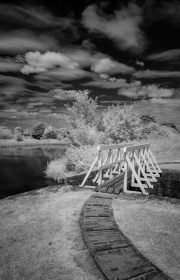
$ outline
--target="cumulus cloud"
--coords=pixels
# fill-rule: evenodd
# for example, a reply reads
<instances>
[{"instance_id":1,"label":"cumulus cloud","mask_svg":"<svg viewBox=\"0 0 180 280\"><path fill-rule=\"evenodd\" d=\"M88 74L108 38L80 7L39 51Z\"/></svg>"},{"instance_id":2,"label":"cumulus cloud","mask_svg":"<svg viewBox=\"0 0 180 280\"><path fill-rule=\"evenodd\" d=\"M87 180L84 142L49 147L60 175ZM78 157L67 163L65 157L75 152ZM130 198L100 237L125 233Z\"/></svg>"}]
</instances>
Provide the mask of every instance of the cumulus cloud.
<instances>
[{"instance_id":1,"label":"cumulus cloud","mask_svg":"<svg viewBox=\"0 0 180 280\"><path fill-rule=\"evenodd\" d=\"M70 69L74 69L79 66L78 63L75 62L65 55L61 53L51 52L49 51L43 54L39 53L41 52L35 51L37 52L28 52L25 56L27 62L30 66L37 67L45 68L49 69L53 68L57 66L65 67Z\"/></svg>"},{"instance_id":2,"label":"cumulus cloud","mask_svg":"<svg viewBox=\"0 0 180 280\"><path fill-rule=\"evenodd\" d=\"M58 89L54 89L49 92L49 93L54 96L52 97L57 100L63 101L70 100L74 100L75 98L75 96L78 91L74 90L66 90Z\"/></svg>"},{"instance_id":3,"label":"cumulus cloud","mask_svg":"<svg viewBox=\"0 0 180 280\"><path fill-rule=\"evenodd\" d=\"M55 50L58 48L58 44L56 40L56 39L51 36L47 35L42 35L36 36L33 32L27 31L11 31L13 32L3 33L0 36L0 52L4 54L17 54L24 53L30 50L36 50L44 52L51 49L51 50Z\"/></svg>"},{"instance_id":4,"label":"cumulus cloud","mask_svg":"<svg viewBox=\"0 0 180 280\"><path fill-rule=\"evenodd\" d=\"M91 41L90 39L87 39L83 40L82 44L81 44L83 48L91 51L95 49L96 47Z\"/></svg>"},{"instance_id":5,"label":"cumulus cloud","mask_svg":"<svg viewBox=\"0 0 180 280\"><path fill-rule=\"evenodd\" d=\"M82 22L85 27L89 29L89 31L102 33L114 41L116 45L119 49L125 50L127 49L134 52L141 52L144 48L146 39L145 41L144 35L140 28L140 23L141 25L142 19L141 8L135 4L130 3L127 8L125 7L122 9L114 12L114 14L110 16L106 15L99 10L96 5L91 5L87 7L84 11L82 15Z\"/></svg>"},{"instance_id":6,"label":"cumulus cloud","mask_svg":"<svg viewBox=\"0 0 180 280\"><path fill-rule=\"evenodd\" d=\"M97 73L104 73L113 74L118 73L125 74L134 72L135 70L134 68L126 65L125 64L114 61L109 58L103 58L103 59L96 61L93 66L92 64L91 70Z\"/></svg>"},{"instance_id":7,"label":"cumulus cloud","mask_svg":"<svg viewBox=\"0 0 180 280\"><path fill-rule=\"evenodd\" d=\"M154 85L147 85L143 86L139 85L137 86L135 86L127 88L123 88L118 91L118 94L126 96L130 98L166 98L171 97L174 95L174 91L173 89L169 89L159 88L158 86Z\"/></svg>"},{"instance_id":8,"label":"cumulus cloud","mask_svg":"<svg viewBox=\"0 0 180 280\"><path fill-rule=\"evenodd\" d=\"M47 69L40 67L35 67L28 65L24 65L22 69L21 68L21 73L26 74L24 75L28 75L32 73L38 73L46 71Z\"/></svg>"},{"instance_id":9,"label":"cumulus cloud","mask_svg":"<svg viewBox=\"0 0 180 280\"><path fill-rule=\"evenodd\" d=\"M178 59L180 56L180 49L174 49L166 51L159 53L153 54L148 56L147 59L151 60L162 61L169 61Z\"/></svg>"},{"instance_id":10,"label":"cumulus cloud","mask_svg":"<svg viewBox=\"0 0 180 280\"><path fill-rule=\"evenodd\" d=\"M113 89L128 88L126 87L130 88L132 87L141 85L141 82L139 81L133 81L130 83L127 82L126 79L122 79L122 78L117 79L114 77L110 77L109 75L105 74L100 74L99 77L94 77L93 81L87 82L81 85L88 87L87 86L103 88L108 89Z\"/></svg>"},{"instance_id":11,"label":"cumulus cloud","mask_svg":"<svg viewBox=\"0 0 180 280\"><path fill-rule=\"evenodd\" d=\"M180 77L180 72L176 71L161 71L151 70L147 69L149 70L141 71L137 72L133 74L133 77L138 78L155 78L172 77Z\"/></svg>"},{"instance_id":12,"label":"cumulus cloud","mask_svg":"<svg viewBox=\"0 0 180 280\"><path fill-rule=\"evenodd\" d=\"M21 72L24 74L37 73L46 71L46 70L55 68L57 66L66 67L64 68L74 69L78 67L79 67L78 63L71 60L70 58L63 54L54 52L49 52L49 51L43 54L39 53L41 52L35 51L37 52L30 52L26 53L25 58L28 65L26 65L22 68Z\"/></svg>"},{"instance_id":13,"label":"cumulus cloud","mask_svg":"<svg viewBox=\"0 0 180 280\"><path fill-rule=\"evenodd\" d=\"M100 80L96 80L92 81L82 84L84 86L89 87L87 86L94 87L109 89L118 89L122 87L126 86L126 80L124 79L117 79L116 82L114 82L107 80L101 79L103 80L98 79Z\"/></svg>"},{"instance_id":14,"label":"cumulus cloud","mask_svg":"<svg viewBox=\"0 0 180 280\"><path fill-rule=\"evenodd\" d=\"M176 99L168 98L170 99L157 98L153 98L149 100L153 103L162 104L168 104L179 105L180 103L180 99Z\"/></svg>"},{"instance_id":15,"label":"cumulus cloud","mask_svg":"<svg viewBox=\"0 0 180 280\"><path fill-rule=\"evenodd\" d=\"M144 62L143 62L136 60L135 64L136 62L136 65L142 66L143 67L144 66Z\"/></svg>"},{"instance_id":16,"label":"cumulus cloud","mask_svg":"<svg viewBox=\"0 0 180 280\"><path fill-rule=\"evenodd\" d=\"M82 48L62 48L64 54L75 62L78 63L79 66L83 68L85 67L89 67L94 63L100 59L108 56L99 52L93 53L91 51L80 49Z\"/></svg>"}]
</instances>

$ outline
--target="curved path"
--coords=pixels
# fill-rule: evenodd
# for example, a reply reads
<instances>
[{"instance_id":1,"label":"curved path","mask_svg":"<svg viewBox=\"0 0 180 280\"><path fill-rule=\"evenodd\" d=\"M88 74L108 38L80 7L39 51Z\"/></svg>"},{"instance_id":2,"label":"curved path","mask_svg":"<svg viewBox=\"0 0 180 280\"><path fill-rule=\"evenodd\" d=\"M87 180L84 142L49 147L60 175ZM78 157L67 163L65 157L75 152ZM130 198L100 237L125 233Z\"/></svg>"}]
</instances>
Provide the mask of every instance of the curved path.
<instances>
[{"instance_id":1,"label":"curved path","mask_svg":"<svg viewBox=\"0 0 180 280\"><path fill-rule=\"evenodd\" d=\"M115 221L111 204L116 195L105 193L94 193L85 203L81 212L80 221L81 231L85 242L90 252L103 274L110 280L124 280L128 279L137 280L172 280L172 278L166 275L139 252L122 232L119 228Z\"/></svg>"}]
</instances>

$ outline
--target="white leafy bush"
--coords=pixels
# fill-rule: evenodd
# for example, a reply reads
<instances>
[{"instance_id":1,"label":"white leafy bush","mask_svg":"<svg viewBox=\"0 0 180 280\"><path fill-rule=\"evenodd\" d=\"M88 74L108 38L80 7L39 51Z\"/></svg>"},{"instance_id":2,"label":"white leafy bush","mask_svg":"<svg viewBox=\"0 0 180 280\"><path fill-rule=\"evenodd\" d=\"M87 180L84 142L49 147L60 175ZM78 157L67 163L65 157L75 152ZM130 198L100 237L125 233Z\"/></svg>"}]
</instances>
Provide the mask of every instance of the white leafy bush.
<instances>
[{"instance_id":1,"label":"white leafy bush","mask_svg":"<svg viewBox=\"0 0 180 280\"><path fill-rule=\"evenodd\" d=\"M14 135L13 135L11 130L5 127L0 127L0 139L5 139L9 140L14 138Z\"/></svg>"},{"instance_id":2,"label":"white leafy bush","mask_svg":"<svg viewBox=\"0 0 180 280\"><path fill-rule=\"evenodd\" d=\"M113 106L106 108L108 109L103 112L103 117L101 121L103 123L101 124L105 129L105 133L107 137L112 139L113 142L132 141L135 139L139 139L141 137L140 118L139 118L137 113L134 109L134 105L128 106L124 106L122 109L118 104L117 106Z\"/></svg>"},{"instance_id":3,"label":"white leafy bush","mask_svg":"<svg viewBox=\"0 0 180 280\"><path fill-rule=\"evenodd\" d=\"M66 178L75 174L74 172L68 172L68 170L66 168L67 163L67 159L65 157L61 157L63 158L53 160L48 163L45 173L47 177L52 178L57 181L59 182L62 179Z\"/></svg>"},{"instance_id":4,"label":"white leafy bush","mask_svg":"<svg viewBox=\"0 0 180 280\"><path fill-rule=\"evenodd\" d=\"M102 143L100 144L104 144L107 143L107 139L104 133L102 132L97 131L96 127L87 124L82 120L77 120L76 123L76 128L70 127L69 126L68 133L69 131L68 137L72 145L79 147L80 146L88 145L92 146Z\"/></svg>"}]
</instances>

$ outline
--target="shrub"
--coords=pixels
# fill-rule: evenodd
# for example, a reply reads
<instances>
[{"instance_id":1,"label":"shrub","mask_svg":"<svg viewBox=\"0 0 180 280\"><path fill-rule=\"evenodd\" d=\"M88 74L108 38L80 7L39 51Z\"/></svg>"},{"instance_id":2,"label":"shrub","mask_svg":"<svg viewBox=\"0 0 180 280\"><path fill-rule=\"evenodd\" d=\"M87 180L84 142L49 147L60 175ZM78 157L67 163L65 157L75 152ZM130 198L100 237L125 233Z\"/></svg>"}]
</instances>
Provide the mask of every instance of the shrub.
<instances>
[{"instance_id":1,"label":"shrub","mask_svg":"<svg viewBox=\"0 0 180 280\"><path fill-rule=\"evenodd\" d=\"M14 139L19 142L19 141L23 141L24 139L23 140L23 135L21 134L16 134L18 133L14 134Z\"/></svg>"},{"instance_id":2,"label":"shrub","mask_svg":"<svg viewBox=\"0 0 180 280\"><path fill-rule=\"evenodd\" d=\"M4 126L0 126L0 130L3 129L10 129L8 127Z\"/></svg>"},{"instance_id":3,"label":"shrub","mask_svg":"<svg viewBox=\"0 0 180 280\"><path fill-rule=\"evenodd\" d=\"M39 123L35 125L32 129L31 134L32 137L39 140L43 135L44 133L45 127L44 123L40 122Z\"/></svg>"},{"instance_id":4,"label":"shrub","mask_svg":"<svg viewBox=\"0 0 180 280\"><path fill-rule=\"evenodd\" d=\"M122 108L118 105L116 106L112 106L107 108L103 113L102 125L105 127L105 133L107 137L112 139L112 141L116 143L117 142L122 141L120 142L126 141L124 142L132 141L141 137L140 120L137 113L134 109L134 105L129 106L125 106Z\"/></svg>"},{"instance_id":5,"label":"shrub","mask_svg":"<svg viewBox=\"0 0 180 280\"><path fill-rule=\"evenodd\" d=\"M57 131L53 129L45 129L43 136L43 139L57 139Z\"/></svg>"},{"instance_id":6,"label":"shrub","mask_svg":"<svg viewBox=\"0 0 180 280\"><path fill-rule=\"evenodd\" d=\"M85 124L85 122L81 120L79 120L76 122L77 128L69 127L69 135L68 137L72 145L76 146L77 147L84 145L88 145L93 146L99 144L107 143L108 140L103 132L98 132L96 129L96 127Z\"/></svg>"},{"instance_id":7,"label":"shrub","mask_svg":"<svg viewBox=\"0 0 180 280\"><path fill-rule=\"evenodd\" d=\"M80 147L69 147L66 151L65 155L66 161L66 169L69 171L75 171L76 173L80 173L88 170L90 167L98 152L97 151L97 146L82 146Z\"/></svg>"},{"instance_id":8,"label":"shrub","mask_svg":"<svg viewBox=\"0 0 180 280\"><path fill-rule=\"evenodd\" d=\"M83 120L84 123L88 125L92 125L95 124L95 119L96 115L95 111L97 107L97 97L94 101L93 99L88 97L89 92L86 90L84 91L80 91L76 93L75 98L75 100L77 101L73 102L72 106L71 106L67 104L66 107L69 115L68 115L67 119L68 125L76 129L78 120Z\"/></svg>"},{"instance_id":9,"label":"shrub","mask_svg":"<svg viewBox=\"0 0 180 280\"><path fill-rule=\"evenodd\" d=\"M26 129L23 134L25 137L32 135L31 134L31 133L30 129Z\"/></svg>"},{"instance_id":10,"label":"shrub","mask_svg":"<svg viewBox=\"0 0 180 280\"><path fill-rule=\"evenodd\" d=\"M14 137L11 130L5 127L0 127L0 139L5 139L10 140L8 139L13 139Z\"/></svg>"},{"instance_id":11,"label":"shrub","mask_svg":"<svg viewBox=\"0 0 180 280\"><path fill-rule=\"evenodd\" d=\"M46 176L55 180L59 182L60 180L73 175L76 173L70 172L68 172L66 168L66 164L67 162L66 158L61 158L52 161L48 163L47 168L45 172Z\"/></svg>"},{"instance_id":12,"label":"shrub","mask_svg":"<svg viewBox=\"0 0 180 280\"><path fill-rule=\"evenodd\" d=\"M101 131L104 132L105 132L105 128L103 120L103 116L102 114L98 120L97 120L96 124L97 130L101 132Z\"/></svg>"},{"instance_id":13,"label":"shrub","mask_svg":"<svg viewBox=\"0 0 180 280\"><path fill-rule=\"evenodd\" d=\"M13 132L14 135L20 134L21 136L23 133L23 129L20 127L16 127Z\"/></svg>"},{"instance_id":14,"label":"shrub","mask_svg":"<svg viewBox=\"0 0 180 280\"><path fill-rule=\"evenodd\" d=\"M141 133L141 137L138 139L146 139L150 137L154 137L152 136L157 137L154 135L162 135L163 133L162 129L161 131L161 126L158 124L153 122L149 122L149 123L144 124L140 127Z\"/></svg>"},{"instance_id":15,"label":"shrub","mask_svg":"<svg viewBox=\"0 0 180 280\"><path fill-rule=\"evenodd\" d=\"M151 122L156 123L155 117L154 116L146 115L142 115L140 118L141 120L144 124L151 123Z\"/></svg>"},{"instance_id":16,"label":"shrub","mask_svg":"<svg viewBox=\"0 0 180 280\"><path fill-rule=\"evenodd\" d=\"M69 134L68 129L66 128L62 128L60 129L56 129L58 137L58 139L60 139L67 138Z\"/></svg>"},{"instance_id":17,"label":"shrub","mask_svg":"<svg viewBox=\"0 0 180 280\"><path fill-rule=\"evenodd\" d=\"M179 133L178 129L174 123L170 123L164 122L166 123L161 123L162 126L166 126L171 128L175 130Z\"/></svg>"}]
</instances>

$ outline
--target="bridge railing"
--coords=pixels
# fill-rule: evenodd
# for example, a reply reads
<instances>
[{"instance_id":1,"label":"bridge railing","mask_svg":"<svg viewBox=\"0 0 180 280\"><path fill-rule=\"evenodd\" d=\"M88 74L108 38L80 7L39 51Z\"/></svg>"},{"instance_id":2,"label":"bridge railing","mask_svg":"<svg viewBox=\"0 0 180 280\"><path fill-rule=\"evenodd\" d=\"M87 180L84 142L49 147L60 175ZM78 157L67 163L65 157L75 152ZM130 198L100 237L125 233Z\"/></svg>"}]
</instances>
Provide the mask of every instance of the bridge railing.
<instances>
[{"instance_id":1,"label":"bridge railing","mask_svg":"<svg viewBox=\"0 0 180 280\"><path fill-rule=\"evenodd\" d=\"M131 171L132 172L131 181L131 186L140 188L143 194L148 194L145 189L148 188L152 188L151 182L157 182L156 177L161 176L158 174L162 172L157 163L150 149L150 144L136 145L132 143L125 143L127 144L102 145L97 147L98 153L89 170L80 186L83 187L85 184L91 172L96 169L97 173L93 181L99 185L103 184L105 180L112 179L116 176L120 175L124 172L124 192L135 192L128 190L128 172Z\"/></svg>"},{"instance_id":2,"label":"bridge railing","mask_svg":"<svg viewBox=\"0 0 180 280\"><path fill-rule=\"evenodd\" d=\"M89 170L80 186L83 187L91 172L95 170L97 170L97 174L93 180L93 182L97 182L98 185L101 185L104 181L104 179L112 179L115 175L119 175L123 171L124 165L124 147L128 147L133 145L133 143L127 143L125 144L104 145L102 145L97 147L97 149L98 153L93 162Z\"/></svg>"},{"instance_id":3,"label":"bridge railing","mask_svg":"<svg viewBox=\"0 0 180 280\"><path fill-rule=\"evenodd\" d=\"M145 144L141 145L136 145L129 147L125 147L124 150L124 170L125 174L124 177L124 192L128 192L129 193L133 192L134 194L134 191L132 191L128 190L127 181L127 176L129 168L132 172L131 183L131 187L139 187L141 190L143 194L148 194L145 189L148 188L153 188L152 182L156 182L158 180L155 178L160 176L159 173L163 173L162 172L157 163L150 149L150 144Z\"/></svg>"}]
</instances>

